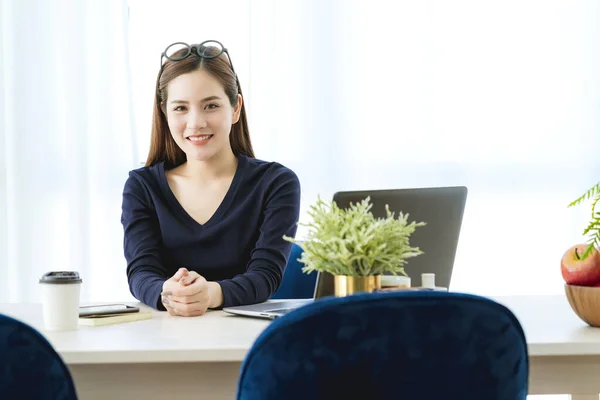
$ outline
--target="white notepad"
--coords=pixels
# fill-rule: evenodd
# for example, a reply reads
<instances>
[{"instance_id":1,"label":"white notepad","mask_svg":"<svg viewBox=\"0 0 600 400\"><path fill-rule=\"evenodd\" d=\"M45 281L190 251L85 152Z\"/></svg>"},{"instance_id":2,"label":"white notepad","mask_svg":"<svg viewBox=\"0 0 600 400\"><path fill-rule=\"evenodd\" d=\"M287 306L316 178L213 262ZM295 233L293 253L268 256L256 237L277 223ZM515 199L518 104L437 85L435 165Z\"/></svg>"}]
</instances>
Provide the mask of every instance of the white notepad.
<instances>
[{"instance_id":1,"label":"white notepad","mask_svg":"<svg viewBox=\"0 0 600 400\"><path fill-rule=\"evenodd\" d=\"M141 311L133 313L117 314L99 315L87 317L79 317L78 324L81 326L101 326L136 321L150 319L152 318L152 312Z\"/></svg>"}]
</instances>

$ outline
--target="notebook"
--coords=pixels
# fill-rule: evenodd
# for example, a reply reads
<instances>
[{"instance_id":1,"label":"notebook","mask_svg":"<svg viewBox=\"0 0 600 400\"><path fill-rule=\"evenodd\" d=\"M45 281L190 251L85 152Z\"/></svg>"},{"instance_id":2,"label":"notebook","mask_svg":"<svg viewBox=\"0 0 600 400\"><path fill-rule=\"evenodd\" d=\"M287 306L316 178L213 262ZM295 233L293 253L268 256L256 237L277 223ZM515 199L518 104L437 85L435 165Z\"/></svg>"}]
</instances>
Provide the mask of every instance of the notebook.
<instances>
[{"instance_id":1,"label":"notebook","mask_svg":"<svg viewBox=\"0 0 600 400\"><path fill-rule=\"evenodd\" d=\"M102 326L136 321L150 319L152 318L152 312L148 311L141 311L133 313L118 314L96 315L85 317L79 317L78 324L81 326Z\"/></svg>"}]
</instances>

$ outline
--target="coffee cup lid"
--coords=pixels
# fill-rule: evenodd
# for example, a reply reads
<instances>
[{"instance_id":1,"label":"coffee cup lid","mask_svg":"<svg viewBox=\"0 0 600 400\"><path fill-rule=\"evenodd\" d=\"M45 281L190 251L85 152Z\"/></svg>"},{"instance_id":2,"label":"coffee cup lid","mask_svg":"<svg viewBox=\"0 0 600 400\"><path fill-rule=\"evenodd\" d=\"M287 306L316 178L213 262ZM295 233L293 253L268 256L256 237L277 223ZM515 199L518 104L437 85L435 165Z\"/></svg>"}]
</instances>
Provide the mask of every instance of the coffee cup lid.
<instances>
[{"instance_id":1,"label":"coffee cup lid","mask_svg":"<svg viewBox=\"0 0 600 400\"><path fill-rule=\"evenodd\" d=\"M45 274L40 278L39 283L54 284L70 284L81 283L82 281L78 272L74 271L53 271Z\"/></svg>"}]
</instances>

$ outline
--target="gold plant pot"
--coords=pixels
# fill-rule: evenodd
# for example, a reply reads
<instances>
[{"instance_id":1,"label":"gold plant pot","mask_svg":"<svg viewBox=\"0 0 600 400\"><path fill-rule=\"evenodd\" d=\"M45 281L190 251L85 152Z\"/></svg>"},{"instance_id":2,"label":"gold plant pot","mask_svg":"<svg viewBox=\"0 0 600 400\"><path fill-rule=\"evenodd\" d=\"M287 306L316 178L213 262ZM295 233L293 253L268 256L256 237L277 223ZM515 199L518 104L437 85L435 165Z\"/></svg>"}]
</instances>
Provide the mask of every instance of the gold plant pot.
<instances>
[{"instance_id":1,"label":"gold plant pot","mask_svg":"<svg viewBox=\"0 0 600 400\"><path fill-rule=\"evenodd\" d=\"M334 293L336 297L342 297L362 292L371 293L376 290L381 289L381 281L380 276L352 276L334 275Z\"/></svg>"}]
</instances>

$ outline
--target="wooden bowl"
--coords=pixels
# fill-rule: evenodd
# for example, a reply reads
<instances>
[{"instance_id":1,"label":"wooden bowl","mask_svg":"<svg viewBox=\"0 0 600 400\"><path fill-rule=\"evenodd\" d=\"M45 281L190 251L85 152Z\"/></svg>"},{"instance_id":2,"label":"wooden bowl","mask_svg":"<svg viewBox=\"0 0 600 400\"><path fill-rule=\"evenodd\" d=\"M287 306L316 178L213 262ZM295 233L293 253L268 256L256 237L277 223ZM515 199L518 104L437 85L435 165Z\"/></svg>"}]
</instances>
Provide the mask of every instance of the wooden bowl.
<instances>
[{"instance_id":1,"label":"wooden bowl","mask_svg":"<svg viewBox=\"0 0 600 400\"><path fill-rule=\"evenodd\" d=\"M590 287L565 284L565 291L569 304L578 317L589 325L595 327L600 327L600 287Z\"/></svg>"}]
</instances>

